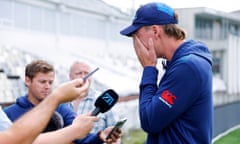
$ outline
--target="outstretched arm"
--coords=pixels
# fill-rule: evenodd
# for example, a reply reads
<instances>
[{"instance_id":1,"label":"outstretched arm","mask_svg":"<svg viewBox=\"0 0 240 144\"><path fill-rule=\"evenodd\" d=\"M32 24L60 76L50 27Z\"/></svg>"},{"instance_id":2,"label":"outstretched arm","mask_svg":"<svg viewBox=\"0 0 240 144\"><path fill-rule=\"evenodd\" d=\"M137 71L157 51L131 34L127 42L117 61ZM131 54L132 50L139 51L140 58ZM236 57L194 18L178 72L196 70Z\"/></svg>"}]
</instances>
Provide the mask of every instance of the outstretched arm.
<instances>
[{"instance_id":1,"label":"outstretched arm","mask_svg":"<svg viewBox=\"0 0 240 144\"><path fill-rule=\"evenodd\" d=\"M51 144L55 143L60 144L68 144L75 140L75 139L79 139L83 138L90 132L94 125L94 121L95 123L98 119L97 117L93 116L92 117L90 113L89 114L85 114L77 116L71 125L62 129L56 131L40 134L34 142L33 144Z\"/></svg>"}]
</instances>

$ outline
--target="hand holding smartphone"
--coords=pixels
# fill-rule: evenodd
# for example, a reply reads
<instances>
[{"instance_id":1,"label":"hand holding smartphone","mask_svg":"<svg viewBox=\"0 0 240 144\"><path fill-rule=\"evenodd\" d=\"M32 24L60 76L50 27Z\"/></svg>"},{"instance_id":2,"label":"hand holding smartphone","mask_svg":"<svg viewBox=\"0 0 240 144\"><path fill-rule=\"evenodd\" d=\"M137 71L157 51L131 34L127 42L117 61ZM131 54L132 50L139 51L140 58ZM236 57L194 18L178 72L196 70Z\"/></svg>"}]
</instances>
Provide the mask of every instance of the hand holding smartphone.
<instances>
[{"instance_id":1,"label":"hand holding smartphone","mask_svg":"<svg viewBox=\"0 0 240 144\"><path fill-rule=\"evenodd\" d=\"M89 73L84 77L83 78L84 82L85 81L91 76L98 70L99 70L99 67L96 68L96 69Z\"/></svg>"},{"instance_id":2,"label":"hand holding smartphone","mask_svg":"<svg viewBox=\"0 0 240 144\"><path fill-rule=\"evenodd\" d=\"M122 118L124 119L119 120L115 125L111 131L106 138L107 139L109 139L111 137L112 133L116 131L117 129L122 127L125 123L127 120L127 118Z\"/></svg>"}]
</instances>

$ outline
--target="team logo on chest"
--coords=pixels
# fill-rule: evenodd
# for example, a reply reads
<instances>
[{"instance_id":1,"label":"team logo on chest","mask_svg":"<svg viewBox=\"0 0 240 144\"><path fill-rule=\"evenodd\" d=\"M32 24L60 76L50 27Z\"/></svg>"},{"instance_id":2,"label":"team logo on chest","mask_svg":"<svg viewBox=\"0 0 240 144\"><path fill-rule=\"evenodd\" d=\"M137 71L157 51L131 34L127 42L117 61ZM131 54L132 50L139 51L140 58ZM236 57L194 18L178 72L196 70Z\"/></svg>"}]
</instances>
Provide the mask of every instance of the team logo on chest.
<instances>
[{"instance_id":1,"label":"team logo on chest","mask_svg":"<svg viewBox=\"0 0 240 144\"><path fill-rule=\"evenodd\" d=\"M176 96L172 94L172 93L167 90L164 90L159 98L162 102L163 102L170 108L173 106L174 102L174 101L176 98Z\"/></svg>"}]
</instances>

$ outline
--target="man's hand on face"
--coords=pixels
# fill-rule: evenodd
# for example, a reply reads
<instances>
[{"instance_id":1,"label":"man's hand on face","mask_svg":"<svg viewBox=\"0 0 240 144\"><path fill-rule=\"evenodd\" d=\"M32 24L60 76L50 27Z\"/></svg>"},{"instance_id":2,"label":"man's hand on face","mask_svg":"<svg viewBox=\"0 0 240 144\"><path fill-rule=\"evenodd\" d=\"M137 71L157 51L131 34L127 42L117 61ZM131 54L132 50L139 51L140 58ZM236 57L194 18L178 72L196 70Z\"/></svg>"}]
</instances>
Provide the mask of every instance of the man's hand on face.
<instances>
[{"instance_id":1,"label":"man's hand on face","mask_svg":"<svg viewBox=\"0 0 240 144\"><path fill-rule=\"evenodd\" d=\"M135 50L135 51L140 62L143 67L148 66L156 66L157 62L157 58L152 38L149 38L148 41L148 47L145 47L139 38L135 35L133 35L133 42Z\"/></svg>"}]
</instances>

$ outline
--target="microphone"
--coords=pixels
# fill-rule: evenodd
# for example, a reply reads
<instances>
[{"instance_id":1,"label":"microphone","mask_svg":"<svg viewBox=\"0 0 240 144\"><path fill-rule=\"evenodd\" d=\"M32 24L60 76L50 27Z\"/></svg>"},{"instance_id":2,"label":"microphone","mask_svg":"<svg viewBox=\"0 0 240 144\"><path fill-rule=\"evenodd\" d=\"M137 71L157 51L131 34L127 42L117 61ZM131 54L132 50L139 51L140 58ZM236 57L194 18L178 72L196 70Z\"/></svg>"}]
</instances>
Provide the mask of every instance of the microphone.
<instances>
[{"instance_id":1,"label":"microphone","mask_svg":"<svg viewBox=\"0 0 240 144\"><path fill-rule=\"evenodd\" d=\"M117 101L119 96L118 95L114 90L110 89L107 90L100 95L95 102L95 109L93 110L91 115L94 116L98 115L100 112L103 113L109 110L114 106Z\"/></svg>"}]
</instances>

